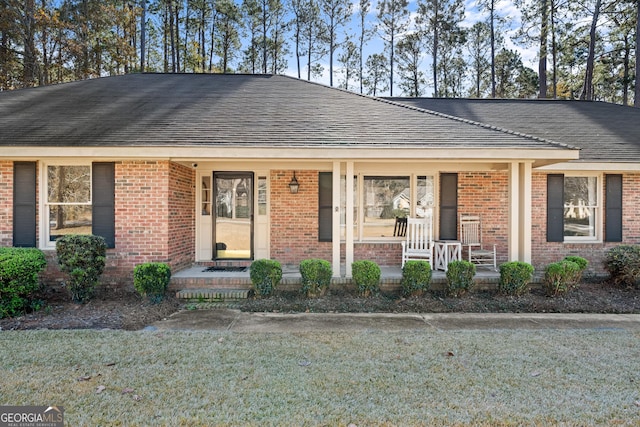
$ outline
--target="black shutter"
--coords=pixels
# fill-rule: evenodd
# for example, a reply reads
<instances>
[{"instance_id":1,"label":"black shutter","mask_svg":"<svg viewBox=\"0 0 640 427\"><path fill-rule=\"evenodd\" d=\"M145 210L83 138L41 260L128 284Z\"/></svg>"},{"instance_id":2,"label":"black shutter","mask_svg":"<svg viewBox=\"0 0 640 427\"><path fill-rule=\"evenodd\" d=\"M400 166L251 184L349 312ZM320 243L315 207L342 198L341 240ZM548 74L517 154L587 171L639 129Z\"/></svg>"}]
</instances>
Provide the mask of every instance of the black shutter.
<instances>
[{"instance_id":1,"label":"black shutter","mask_svg":"<svg viewBox=\"0 0 640 427\"><path fill-rule=\"evenodd\" d=\"M105 240L108 248L115 248L115 163L93 163L92 168L92 195L93 199L92 216L92 233L98 236L102 236Z\"/></svg>"},{"instance_id":2,"label":"black shutter","mask_svg":"<svg viewBox=\"0 0 640 427\"><path fill-rule=\"evenodd\" d=\"M440 218L439 239L448 240L457 240L457 227L458 205L457 189L458 177L457 173L442 173L440 176Z\"/></svg>"},{"instance_id":3,"label":"black shutter","mask_svg":"<svg viewBox=\"0 0 640 427\"><path fill-rule=\"evenodd\" d=\"M551 174L547 176L547 242L560 242L564 241L564 174Z\"/></svg>"},{"instance_id":4,"label":"black shutter","mask_svg":"<svg viewBox=\"0 0 640 427\"><path fill-rule=\"evenodd\" d=\"M14 162L14 169L13 216L13 247L36 247L36 162Z\"/></svg>"},{"instance_id":5,"label":"black shutter","mask_svg":"<svg viewBox=\"0 0 640 427\"><path fill-rule=\"evenodd\" d=\"M319 194L318 217L319 230L318 231L319 241L328 242L332 242L332 223L333 211L332 207L333 203L332 180L333 180L331 172L319 172Z\"/></svg>"},{"instance_id":6,"label":"black shutter","mask_svg":"<svg viewBox=\"0 0 640 427\"><path fill-rule=\"evenodd\" d=\"M610 242L622 242L622 200L623 196L622 187L622 175L613 174L611 175L606 175L605 186L606 184L605 229L605 241Z\"/></svg>"}]
</instances>

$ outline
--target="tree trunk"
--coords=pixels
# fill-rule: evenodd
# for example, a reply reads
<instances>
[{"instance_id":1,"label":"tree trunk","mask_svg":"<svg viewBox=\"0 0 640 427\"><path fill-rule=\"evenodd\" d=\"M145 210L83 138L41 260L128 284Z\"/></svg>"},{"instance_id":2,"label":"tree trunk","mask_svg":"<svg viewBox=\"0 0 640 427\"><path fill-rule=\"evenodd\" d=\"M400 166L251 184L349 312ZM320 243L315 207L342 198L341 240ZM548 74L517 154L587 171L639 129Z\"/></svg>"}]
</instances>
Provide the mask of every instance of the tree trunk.
<instances>
[{"instance_id":1,"label":"tree trunk","mask_svg":"<svg viewBox=\"0 0 640 427\"><path fill-rule=\"evenodd\" d=\"M172 1L170 1L168 5L169 17L169 27L170 39L171 61L171 72L176 74L176 42L174 24L174 11Z\"/></svg>"},{"instance_id":2,"label":"tree trunk","mask_svg":"<svg viewBox=\"0 0 640 427\"><path fill-rule=\"evenodd\" d=\"M175 8L175 12L174 16L175 18L175 35L176 45L175 49L176 55L176 65L175 67L178 73L181 71L180 66L181 61L180 58L180 37L179 20L180 4L176 2Z\"/></svg>"},{"instance_id":3,"label":"tree trunk","mask_svg":"<svg viewBox=\"0 0 640 427\"><path fill-rule=\"evenodd\" d=\"M216 15L215 11L212 11L211 30L210 35L211 43L209 53L209 60L208 71L211 72L213 71L213 63L214 49L215 31L216 19Z\"/></svg>"},{"instance_id":4,"label":"tree trunk","mask_svg":"<svg viewBox=\"0 0 640 427\"><path fill-rule=\"evenodd\" d=\"M548 0L541 0L541 29L540 38L539 61L539 93L538 98L547 98L547 54L548 32Z\"/></svg>"},{"instance_id":5,"label":"tree trunk","mask_svg":"<svg viewBox=\"0 0 640 427\"><path fill-rule=\"evenodd\" d=\"M550 12L551 34L552 39L551 43L552 53L552 83L553 99L557 99L557 60L557 51L556 32L555 17L556 7L555 0L550 0Z\"/></svg>"},{"instance_id":6,"label":"tree trunk","mask_svg":"<svg viewBox=\"0 0 640 427\"><path fill-rule=\"evenodd\" d=\"M595 56L596 32L597 25L601 4L601 0L597 0L596 3L591 26L590 34L589 51L586 68L583 89L580 98L582 100L593 100L594 95L593 90L593 77Z\"/></svg>"},{"instance_id":7,"label":"tree trunk","mask_svg":"<svg viewBox=\"0 0 640 427\"><path fill-rule=\"evenodd\" d=\"M147 4L147 0L142 0L141 22L140 39L140 71L145 73L146 61L146 18Z\"/></svg>"},{"instance_id":8,"label":"tree trunk","mask_svg":"<svg viewBox=\"0 0 640 427\"><path fill-rule=\"evenodd\" d=\"M495 6L495 1L491 0L490 13L490 25L491 61L491 97L494 98L496 97L496 89L495 66ZM480 97L480 76L478 72L477 91L478 97Z\"/></svg>"},{"instance_id":9,"label":"tree trunk","mask_svg":"<svg viewBox=\"0 0 640 427\"><path fill-rule=\"evenodd\" d=\"M439 36L438 25L440 25L439 10L439 6L436 1L434 14L433 33L432 61L433 75L433 83L434 87L433 96L438 98L439 94L438 89L437 68L437 64L439 41Z\"/></svg>"},{"instance_id":10,"label":"tree trunk","mask_svg":"<svg viewBox=\"0 0 640 427\"><path fill-rule=\"evenodd\" d=\"M49 27L43 24L41 34L42 54L43 68L40 74L39 83L41 85L46 85L50 84L50 63L48 50L49 34ZM42 4L41 6L43 11L47 10L46 9L46 0L42 0Z\"/></svg>"},{"instance_id":11,"label":"tree trunk","mask_svg":"<svg viewBox=\"0 0 640 427\"><path fill-rule=\"evenodd\" d=\"M438 86L437 71L437 66L438 44L438 30L434 28L434 33L433 46L432 55L433 77L433 81L434 87L433 94L434 98L439 96Z\"/></svg>"},{"instance_id":12,"label":"tree trunk","mask_svg":"<svg viewBox=\"0 0 640 427\"><path fill-rule=\"evenodd\" d=\"M334 18L333 13L330 19L330 32L329 37L330 35L329 48L329 62L330 82L330 86L333 87L333 63L335 44L335 37Z\"/></svg>"},{"instance_id":13,"label":"tree trunk","mask_svg":"<svg viewBox=\"0 0 640 427\"><path fill-rule=\"evenodd\" d=\"M629 36L625 36L625 40L623 60L623 97L622 104L627 107L628 103L629 89L630 80L629 76L630 72L630 55L631 47L629 41Z\"/></svg>"},{"instance_id":14,"label":"tree trunk","mask_svg":"<svg viewBox=\"0 0 640 427\"><path fill-rule=\"evenodd\" d=\"M391 31L390 44L390 88L389 86L390 91L390 95L392 98L393 94L393 85L394 63L394 51L395 35L393 30Z\"/></svg>"},{"instance_id":15,"label":"tree trunk","mask_svg":"<svg viewBox=\"0 0 640 427\"><path fill-rule=\"evenodd\" d=\"M267 46L267 28L268 24L267 20L268 16L267 10L268 6L268 1L264 0L262 2L263 7L262 12L262 23L263 31L262 35L263 37L262 41L263 57L263 74L267 74L267 59L268 55Z\"/></svg>"}]
</instances>

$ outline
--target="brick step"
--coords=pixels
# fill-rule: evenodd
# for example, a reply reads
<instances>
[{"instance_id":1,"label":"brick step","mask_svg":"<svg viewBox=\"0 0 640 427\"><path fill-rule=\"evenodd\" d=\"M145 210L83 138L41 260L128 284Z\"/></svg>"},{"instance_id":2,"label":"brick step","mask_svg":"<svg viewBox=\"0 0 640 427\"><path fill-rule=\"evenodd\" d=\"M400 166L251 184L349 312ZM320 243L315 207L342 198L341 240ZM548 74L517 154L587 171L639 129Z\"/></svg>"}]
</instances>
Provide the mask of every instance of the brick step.
<instances>
[{"instance_id":1,"label":"brick step","mask_svg":"<svg viewBox=\"0 0 640 427\"><path fill-rule=\"evenodd\" d=\"M172 277L169 288L173 290L192 289L251 289L251 282L249 278L237 277L216 277L212 278L202 277Z\"/></svg>"},{"instance_id":2,"label":"brick step","mask_svg":"<svg viewBox=\"0 0 640 427\"><path fill-rule=\"evenodd\" d=\"M225 302L247 299L249 294L249 290L243 289L182 289L175 294L177 298L190 301L202 301Z\"/></svg>"}]
</instances>

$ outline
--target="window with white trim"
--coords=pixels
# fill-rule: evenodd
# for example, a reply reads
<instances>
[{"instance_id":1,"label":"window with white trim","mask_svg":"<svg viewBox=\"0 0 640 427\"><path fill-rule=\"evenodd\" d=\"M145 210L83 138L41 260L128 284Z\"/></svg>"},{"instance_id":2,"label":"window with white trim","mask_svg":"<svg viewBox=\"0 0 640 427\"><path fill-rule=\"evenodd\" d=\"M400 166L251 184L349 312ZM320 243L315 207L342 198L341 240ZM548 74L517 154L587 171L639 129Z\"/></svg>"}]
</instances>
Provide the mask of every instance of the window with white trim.
<instances>
[{"instance_id":1,"label":"window with white trim","mask_svg":"<svg viewBox=\"0 0 640 427\"><path fill-rule=\"evenodd\" d=\"M69 234L92 234L92 194L91 165L61 165L47 165L46 170L44 187L46 191L44 206L45 242L54 242L58 237ZM46 243L49 247L52 243Z\"/></svg>"},{"instance_id":2,"label":"window with white trim","mask_svg":"<svg viewBox=\"0 0 640 427\"><path fill-rule=\"evenodd\" d=\"M412 217L424 217L432 214L434 203L434 177L409 175L405 176L364 175L354 180L354 239L359 240L399 239L394 233L397 218ZM342 198L344 213L344 194ZM344 217L341 221L344 225ZM358 224L363 224L359 228Z\"/></svg>"},{"instance_id":3,"label":"window with white trim","mask_svg":"<svg viewBox=\"0 0 640 427\"><path fill-rule=\"evenodd\" d=\"M597 176L574 176L564 175L564 241L591 241L598 240L600 235L599 225L601 213L600 198L600 184Z\"/></svg>"}]
</instances>

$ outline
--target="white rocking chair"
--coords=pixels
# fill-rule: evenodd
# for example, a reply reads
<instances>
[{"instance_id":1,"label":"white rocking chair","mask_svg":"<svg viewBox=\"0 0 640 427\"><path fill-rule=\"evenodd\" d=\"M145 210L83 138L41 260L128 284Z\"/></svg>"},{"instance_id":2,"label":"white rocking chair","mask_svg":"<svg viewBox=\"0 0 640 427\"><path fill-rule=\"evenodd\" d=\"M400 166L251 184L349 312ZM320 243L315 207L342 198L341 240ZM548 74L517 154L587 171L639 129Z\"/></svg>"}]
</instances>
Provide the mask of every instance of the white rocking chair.
<instances>
[{"instance_id":1,"label":"white rocking chair","mask_svg":"<svg viewBox=\"0 0 640 427\"><path fill-rule=\"evenodd\" d=\"M467 248L469 261L478 266L482 266L491 267L497 271L496 254L496 246L495 244L490 248L483 246L481 235L481 224L480 217L476 215L461 215L460 220L460 229L462 246Z\"/></svg>"},{"instance_id":2,"label":"white rocking chair","mask_svg":"<svg viewBox=\"0 0 640 427\"><path fill-rule=\"evenodd\" d=\"M433 239L432 222L430 216L423 218L407 218L406 240L401 242L402 246L402 268L408 260L426 260L433 266L433 248L434 244Z\"/></svg>"}]
</instances>

